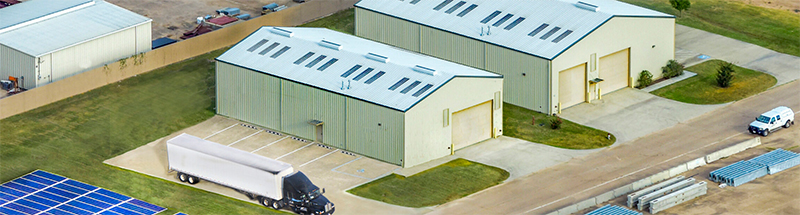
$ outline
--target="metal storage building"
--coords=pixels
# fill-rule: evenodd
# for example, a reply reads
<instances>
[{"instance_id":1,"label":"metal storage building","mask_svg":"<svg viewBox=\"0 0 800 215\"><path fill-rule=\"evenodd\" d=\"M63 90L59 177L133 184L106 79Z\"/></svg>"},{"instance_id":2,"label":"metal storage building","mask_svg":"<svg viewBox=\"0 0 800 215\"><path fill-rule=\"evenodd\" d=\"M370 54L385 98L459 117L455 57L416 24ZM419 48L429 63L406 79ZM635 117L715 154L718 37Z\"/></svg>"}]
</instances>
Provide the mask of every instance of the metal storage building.
<instances>
[{"instance_id":1,"label":"metal storage building","mask_svg":"<svg viewBox=\"0 0 800 215\"><path fill-rule=\"evenodd\" d=\"M404 1L362 0L355 5L355 29L356 35L406 49L504 75L504 101L519 106L545 113L556 113L562 108L601 98L600 93L604 94L620 89L633 86L641 71L648 70L657 78L661 77L660 68L674 57L674 16L612 0L531 0L527 1L511 0L412 0Z\"/></svg>"},{"instance_id":2,"label":"metal storage building","mask_svg":"<svg viewBox=\"0 0 800 215\"><path fill-rule=\"evenodd\" d=\"M0 67L0 77L25 77L22 85L26 88L34 88L125 58L151 50L151 19L119 7L101 0L31 0L6 8L0 9Z\"/></svg>"},{"instance_id":3,"label":"metal storage building","mask_svg":"<svg viewBox=\"0 0 800 215\"><path fill-rule=\"evenodd\" d=\"M498 136L502 133L502 76L496 74L396 48L383 44L326 29L262 27L217 58L217 114L235 118L394 164L409 167L451 154L455 150L473 143Z\"/></svg>"}]
</instances>

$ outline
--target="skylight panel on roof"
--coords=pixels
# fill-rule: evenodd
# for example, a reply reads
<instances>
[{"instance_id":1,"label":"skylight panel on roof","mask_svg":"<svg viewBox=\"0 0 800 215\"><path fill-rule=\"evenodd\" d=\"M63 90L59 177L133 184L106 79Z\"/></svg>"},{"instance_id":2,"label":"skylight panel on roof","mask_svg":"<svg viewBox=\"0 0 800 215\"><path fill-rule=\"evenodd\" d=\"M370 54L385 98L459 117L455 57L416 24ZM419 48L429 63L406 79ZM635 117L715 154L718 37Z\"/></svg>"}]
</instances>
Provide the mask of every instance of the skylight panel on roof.
<instances>
[{"instance_id":1,"label":"skylight panel on roof","mask_svg":"<svg viewBox=\"0 0 800 215\"><path fill-rule=\"evenodd\" d=\"M259 51L259 55L264 55L269 52L281 44L277 42L276 42L272 44L260 52Z\"/></svg>"},{"instance_id":2,"label":"skylight panel on roof","mask_svg":"<svg viewBox=\"0 0 800 215\"><path fill-rule=\"evenodd\" d=\"M534 36L543 30L550 25L546 23L544 23L542 24L538 27L528 34L528 36L532 36L532 37Z\"/></svg>"},{"instance_id":3,"label":"skylight panel on roof","mask_svg":"<svg viewBox=\"0 0 800 215\"><path fill-rule=\"evenodd\" d=\"M494 11L494 12L490 14L490 15L486 17L482 20L481 19L480 23L485 24L492 20L494 18L502 12L500 11Z\"/></svg>"},{"instance_id":4,"label":"skylight panel on roof","mask_svg":"<svg viewBox=\"0 0 800 215\"><path fill-rule=\"evenodd\" d=\"M258 42L246 50L249 52L252 52L264 44L268 42L268 40L264 39L262 39L262 40Z\"/></svg>"},{"instance_id":5,"label":"skylight panel on roof","mask_svg":"<svg viewBox=\"0 0 800 215\"><path fill-rule=\"evenodd\" d=\"M276 58L278 57L290 49L292 47L285 46L278 51L269 57L272 58Z\"/></svg>"},{"instance_id":6,"label":"skylight panel on roof","mask_svg":"<svg viewBox=\"0 0 800 215\"><path fill-rule=\"evenodd\" d=\"M409 3L412 4L416 4L421 0L413 0Z\"/></svg>"},{"instance_id":7,"label":"skylight panel on roof","mask_svg":"<svg viewBox=\"0 0 800 215\"><path fill-rule=\"evenodd\" d=\"M356 65L354 66L341 75L341 77L345 77L344 78L348 77L348 76L362 67L362 65Z\"/></svg>"},{"instance_id":8,"label":"skylight panel on roof","mask_svg":"<svg viewBox=\"0 0 800 215\"><path fill-rule=\"evenodd\" d=\"M400 93L405 94L414 88L422 82L418 81L414 81L414 82L401 91Z\"/></svg>"},{"instance_id":9,"label":"skylight panel on roof","mask_svg":"<svg viewBox=\"0 0 800 215\"><path fill-rule=\"evenodd\" d=\"M499 26L512 17L513 17L513 14L506 14L506 15L492 25L492 26L497 27Z\"/></svg>"},{"instance_id":10,"label":"skylight panel on roof","mask_svg":"<svg viewBox=\"0 0 800 215\"><path fill-rule=\"evenodd\" d=\"M422 88L416 92L412 95L413 97L417 97L424 93L430 88L434 85L431 84L428 84L426 85Z\"/></svg>"},{"instance_id":11,"label":"skylight panel on roof","mask_svg":"<svg viewBox=\"0 0 800 215\"><path fill-rule=\"evenodd\" d=\"M543 40L544 40L548 38L550 36L555 33L562 28L559 27L555 27L549 31L541 37L539 38Z\"/></svg>"},{"instance_id":12,"label":"skylight panel on roof","mask_svg":"<svg viewBox=\"0 0 800 215\"><path fill-rule=\"evenodd\" d=\"M432 9L437 11L444 7L448 4L452 2L454 0L446 0L444 1Z\"/></svg>"},{"instance_id":13,"label":"skylight panel on roof","mask_svg":"<svg viewBox=\"0 0 800 215\"><path fill-rule=\"evenodd\" d=\"M568 30L564 32L553 40L552 41L552 42L557 43L559 42L567 36L573 32L574 31Z\"/></svg>"},{"instance_id":14,"label":"skylight panel on roof","mask_svg":"<svg viewBox=\"0 0 800 215\"><path fill-rule=\"evenodd\" d=\"M475 4L473 4L471 5L464 10L457 14L458 17L462 17L468 13L470 12L478 6Z\"/></svg>"},{"instance_id":15,"label":"skylight panel on roof","mask_svg":"<svg viewBox=\"0 0 800 215\"><path fill-rule=\"evenodd\" d=\"M385 74L385 72L383 71L379 71L378 73L374 75L366 81L365 80L365 84L370 84L372 83Z\"/></svg>"},{"instance_id":16,"label":"skylight panel on roof","mask_svg":"<svg viewBox=\"0 0 800 215\"><path fill-rule=\"evenodd\" d=\"M525 19L524 17L520 17L518 18L514 21L508 25L503 29L508 30L509 30L513 28Z\"/></svg>"},{"instance_id":17,"label":"skylight panel on roof","mask_svg":"<svg viewBox=\"0 0 800 215\"><path fill-rule=\"evenodd\" d=\"M450 14L462 6L466 3L465 1L461 1L459 2L444 12L447 14Z\"/></svg>"},{"instance_id":18,"label":"skylight panel on roof","mask_svg":"<svg viewBox=\"0 0 800 215\"><path fill-rule=\"evenodd\" d=\"M354 81L358 81L363 78L363 77L367 75L372 71L375 69L372 68L367 68L367 69L360 73L360 74L353 78Z\"/></svg>"},{"instance_id":19,"label":"skylight panel on roof","mask_svg":"<svg viewBox=\"0 0 800 215\"><path fill-rule=\"evenodd\" d=\"M410 79L405 77L403 78L388 88L389 90L393 91L395 90L403 84L409 80Z\"/></svg>"},{"instance_id":20,"label":"skylight panel on roof","mask_svg":"<svg viewBox=\"0 0 800 215\"><path fill-rule=\"evenodd\" d=\"M309 68L310 68L314 66L318 63L323 60L327 57L326 55L323 55L319 56L315 59L310 62L304 67Z\"/></svg>"},{"instance_id":21,"label":"skylight panel on roof","mask_svg":"<svg viewBox=\"0 0 800 215\"><path fill-rule=\"evenodd\" d=\"M333 64L334 63L338 61L338 59L337 58L333 58L321 66L316 70L321 71L323 71Z\"/></svg>"},{"instance_id":22,"label":"skylight panel on roof","mask_svg":"<svg viewBox=\"0 0 800 215\"><path fill-rule=\"evenodd\" d=\"M308 53L304 55L293 63L298 65L300 64L304 61L316 53L313 52L308 52Z\"/></svg>"}]
</instances>

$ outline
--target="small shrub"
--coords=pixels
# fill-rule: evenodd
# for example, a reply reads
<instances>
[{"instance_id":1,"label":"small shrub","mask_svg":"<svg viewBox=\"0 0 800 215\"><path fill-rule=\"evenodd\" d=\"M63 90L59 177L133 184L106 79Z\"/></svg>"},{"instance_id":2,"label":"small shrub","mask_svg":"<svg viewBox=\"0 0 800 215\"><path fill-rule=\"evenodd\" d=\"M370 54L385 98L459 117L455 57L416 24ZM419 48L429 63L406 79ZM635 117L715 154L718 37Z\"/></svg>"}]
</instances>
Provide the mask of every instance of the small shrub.
<instances>
[{"instance_id":1,"label":"small shrub","mask_svg":"<svg viewBox=\"0 0 800 215\"><path fill-rule=\"evenodd\" d=\"M675 60L669 60L666 66L662 67L662 73L664 78L667 79L674 77L679 76L683 74L684 66Z\"/></svg>"},{"instance_id":2,"label":"small shrub","mask_svg":"<svg viewBox=\"0 0 800 215\"><path fill-rule=\"evenodd\" d=\"M553 129L559 129L562 123L563 123L560 117L556 116L556 117L550 119L550 127Z\"/></svg>"},{"instance_id":3,"label":"small shrub","mask_svg":"<svg viewBox=\"0 0 800 215\"><path fill-rule=\"evenodd\" d=\"M735 72L733 67L733 63L727 62L721 64L717 71L716 79L717 85L723 88L726 88L730 86L731 82L734 78L734 74Z\"/></svg>"},{"instance_id":4,"label":"small shrub","mask_svg":"<svg viewBox=\"0 0 800 215\"><path fill-rule=\"evenodd\" d=\"M672 7L679 11L679 18L682 14L682 11L685 10L689 9L691 5L691 2L688 0L669 0L670 3Z\"/></svg>"},{"instance_id":5,"label":"small shrub","mask_svg":"<svg viewBox=\"0 0 800 215\"><path fill-rule=\"evenodd\" d=\"M640 89L644 88L652 84L652 74L647 70L643 70L640 74L638 79L637 82L638 82L636 87Z\"/></svg>"}]
</instances>

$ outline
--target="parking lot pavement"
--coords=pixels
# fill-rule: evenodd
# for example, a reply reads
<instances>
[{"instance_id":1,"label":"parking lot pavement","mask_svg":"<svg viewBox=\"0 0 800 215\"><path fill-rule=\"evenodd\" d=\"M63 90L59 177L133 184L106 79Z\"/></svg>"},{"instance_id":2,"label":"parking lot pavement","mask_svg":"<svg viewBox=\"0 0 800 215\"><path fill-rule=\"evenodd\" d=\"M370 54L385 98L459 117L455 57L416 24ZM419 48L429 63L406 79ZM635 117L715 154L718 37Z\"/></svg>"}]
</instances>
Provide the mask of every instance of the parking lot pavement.
<instances>
[{"instance_id":1,"label":"parking lot pavement","mask_svg":"<svg viewBox=\"0 0 800 215\"><path fill-rule=\"evenodd\" d=\"M233 119L220 116L215 116L208 120L178 132L174 133L116 157L103 161L107 164L178 183L184 186L190 186L256 204L244 195L226 187L203 181L195 185L190 185L179 182L175 177L176 172L169 172L166 148L166 141L182 133L186 133L192 135L259 155L289 163L297 170L302 171L318 186L326 189L326 196L337 205L337 214L372 213L379 212L393 214L416 214L430 211L430 209L418 209L396 206L355 196L345 190L392 173L401 167L362 156L343 153L339 150L315 143L303 141L287 135L278 135Z\"/></svg>"}]
</instances>

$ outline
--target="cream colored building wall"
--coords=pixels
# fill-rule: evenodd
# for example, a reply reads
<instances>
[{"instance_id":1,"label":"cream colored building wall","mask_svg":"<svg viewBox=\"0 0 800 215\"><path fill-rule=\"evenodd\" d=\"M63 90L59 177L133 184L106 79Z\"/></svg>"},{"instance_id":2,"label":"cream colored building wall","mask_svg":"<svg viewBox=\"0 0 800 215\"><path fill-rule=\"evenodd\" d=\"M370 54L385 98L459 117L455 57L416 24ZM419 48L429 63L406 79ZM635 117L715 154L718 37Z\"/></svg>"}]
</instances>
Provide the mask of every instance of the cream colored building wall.
<instances>
[{"instance_id":1,"label":"cream colored building wall","mask_svg":"<svg viewBox=\"0 0 800 215\"><path fill-rule=\"evenodd\" d=\"M598 78L598 72L600 68L599 59L604 56L608 55L626 48L630 48L630 80L635 84L639 74L642 70L647 70L654 75L653 80L661 77L661 67L665 65L667 61L674 58L674 36L675 22L674 18L615 17L614 17L561 54L552 61L551 80L553 105L558 103L558 72L587 62L588 79ZM590 62L592 54L595 54L595 59L598 64L596 69L592 71ZM557 108L552 108L551 113L557 112Z\"/></svg>"},{"instance_id":2,"label":"cream colored building wall","mask_svg":"<svg viewBox=\"0 0 800 215\"><path fill-rule=\"evenodd\" d=\"M404 168L410 167L451 154L450 148L452 141L452 126L449 121L445 127L444 109L449 109L447 120L452 120L452 113L489 101L493 101L493 126L494 136L502 134L502 98L494 102L496 92L502 95L503 79L499 78L484 78L456 77L414 106L405 113L405 140Z\"/></svg>"}]
</instances>

